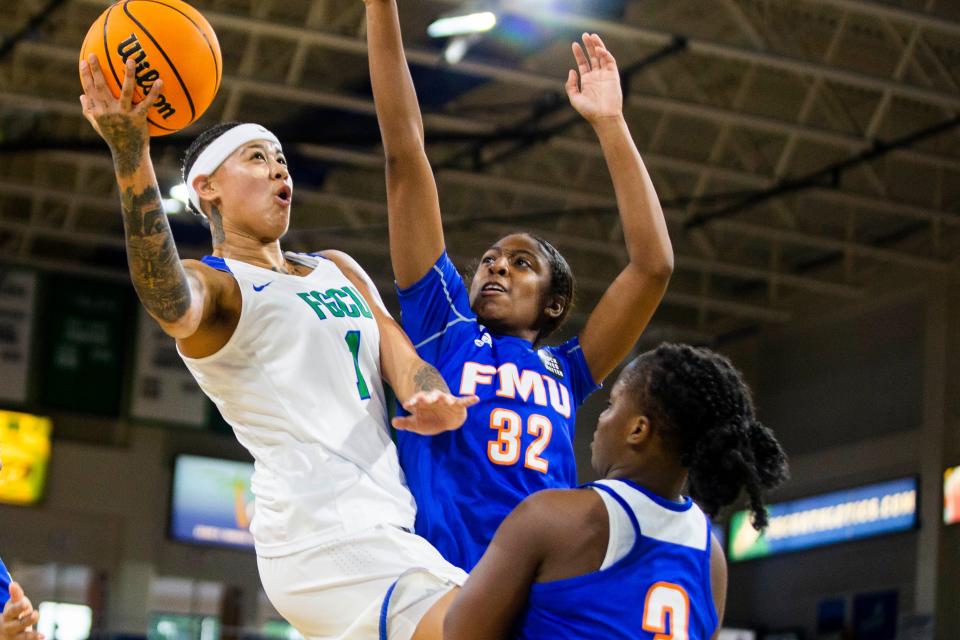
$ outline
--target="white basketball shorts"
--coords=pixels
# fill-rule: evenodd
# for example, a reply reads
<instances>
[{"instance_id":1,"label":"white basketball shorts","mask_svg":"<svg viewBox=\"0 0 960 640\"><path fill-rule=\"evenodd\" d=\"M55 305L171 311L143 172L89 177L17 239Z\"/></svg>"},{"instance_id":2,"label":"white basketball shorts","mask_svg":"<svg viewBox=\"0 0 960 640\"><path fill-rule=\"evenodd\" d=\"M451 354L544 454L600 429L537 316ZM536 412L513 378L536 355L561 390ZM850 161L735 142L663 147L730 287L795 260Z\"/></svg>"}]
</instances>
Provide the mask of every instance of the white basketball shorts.
<instances>
[{"instance_id":1,"label":"white basketball shorts","mask_svg":"<svg viewBox=\"0 0 960 640\"><path fill-rule=\"evenodd\" d=\"M462 585L468 576L465 572L445 561L437 550L423 538L392 525L378 525L363 532L290 555L272 558L258 557L259 572L266 594L278 612L308 640L377 640L382 637L392 640L410 640L420 620L434 603L454 587ZM388 590L396 583L386 607L384 603ZM386 635L381 636L381 616L383 612Z\"/></svg>"}]
</instances>

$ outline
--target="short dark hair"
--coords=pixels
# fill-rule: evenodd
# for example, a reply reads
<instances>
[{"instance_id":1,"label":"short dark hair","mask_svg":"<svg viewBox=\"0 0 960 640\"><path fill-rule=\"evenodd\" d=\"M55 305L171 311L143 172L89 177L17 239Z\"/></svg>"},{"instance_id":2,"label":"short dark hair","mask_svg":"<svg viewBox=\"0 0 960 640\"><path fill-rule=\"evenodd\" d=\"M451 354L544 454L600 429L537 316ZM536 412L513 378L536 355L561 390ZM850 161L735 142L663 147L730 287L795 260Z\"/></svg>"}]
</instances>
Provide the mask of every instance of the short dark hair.
<instances>
[{"instance_id":1,"label":"short dark hair","mask_svg":"<svg viewBox=\"0 0 960 640\"><path fill-rule=\"evenodd\" d=\"M202 132L195 138L185 152L181 164L181 176L185 184L190 171L200 155L211 143L225 132L242 124L241 122L227 122L213 125ZM205 218L205 216L202 211L197 211L192 203L188 203L187 208L195 214Z\"/></svg>"},{"instance_id":2,"label":"short dark hair","mask_svg":"<svg viewBox=\"0 0 960 640\"><path fill-rule=\"evenodd\" d=\"M537 242L547 257L551 270L550 288L547 295L561 297L564 301L563 311L557 318L548 318L540 329L536 342L540 342L553 333L565 322L574 304L575 288L575 280L570 266L561 253L547 240L535 234L527 232L528 236Z\"/></svg>"},{"instance_id":3,"label":"short dark hair","mask_svg":"<svg viewBox=\"0 0 960 640\"><path fill-rule=\"evenodd\" d=\"M764 505L764 493L782 483L789 475L786 455L773 433L757 419L750 391L739 372L727 358L708 349L682 344L665 344L633 360L627 369L626 384L640 411L646 414L655 428L662 427L662 437L678 454L681 465L689 469L688 480L690 494L708 514L715 515L721 508L734 502L744 490L748 496L754 528L763 529L767 524L767 515Z\"/></svg>"}]
</instances>

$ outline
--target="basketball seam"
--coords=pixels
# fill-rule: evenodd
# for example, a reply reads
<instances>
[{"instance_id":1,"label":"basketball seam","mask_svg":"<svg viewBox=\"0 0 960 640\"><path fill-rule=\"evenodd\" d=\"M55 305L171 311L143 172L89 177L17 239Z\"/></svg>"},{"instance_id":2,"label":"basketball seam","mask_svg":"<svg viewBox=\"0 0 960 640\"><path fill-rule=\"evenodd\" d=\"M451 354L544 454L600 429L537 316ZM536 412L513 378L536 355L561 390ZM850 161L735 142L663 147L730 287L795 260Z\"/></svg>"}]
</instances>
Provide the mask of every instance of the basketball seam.
<instances>
[{"instance_id":1,"label":"basketball seam","mask_svg":"<svg viewBox=\"0 0 960 640\"><path fill-rule=\"evenodd\" d=\"M172 61L169 58L161 46L147 29L137 18L133 16L129 9L129 2L123 5L124 12L143 32L157 48L160 54L162 55L180 84L191 110L191 118L188 124L193 122L196 118L196 111L189 91Z\"/></svg>"},{"instance_id":2,"label":"basketball seam","mask_svg":"<svg viewBox=\"0 0 960 640\"><path fill-rule=\"evenodd\" d=\"M118 86L122 88L122 82L115 71L112 58L109 50L107 33L110 14L117 5L112 5L107 11L103 24L103 40L104 56L107 61L110 70Z\"/></svg>"},{"instance_id":3,"label":"basketball seam","mask_svg":"<svg viewBox=\"0 0 960 640\"><path fill-rule=\"evenodd\" d=\"M222 78L220 65L218 63L216 54L212 44L207 37L203 29L187 14L172 6L159 1L160 0L138 0L142 2L149 2L155 4L160 4L179 13L196 27L198 32L202 35L208 46L212 55L217 81L217 88L219 89L220 83Z\"/></svg>"},{"instance_id":4,"label":"basketball seam","mask_svg":"<svg viewBox=\"0 0 960 640\"><path fill-rule=\"evenodd\" d=\"M122 87L122 82L117 73L114 67L108 44L107 30L110 14L117 5L113 5L108 8L103 25L103 46L105 59L118 87ZM165 131L174 132L178 129L168 128L156 123L148 115L147 119L148 123L157 128Z\"/></svg>"}]
</instances>

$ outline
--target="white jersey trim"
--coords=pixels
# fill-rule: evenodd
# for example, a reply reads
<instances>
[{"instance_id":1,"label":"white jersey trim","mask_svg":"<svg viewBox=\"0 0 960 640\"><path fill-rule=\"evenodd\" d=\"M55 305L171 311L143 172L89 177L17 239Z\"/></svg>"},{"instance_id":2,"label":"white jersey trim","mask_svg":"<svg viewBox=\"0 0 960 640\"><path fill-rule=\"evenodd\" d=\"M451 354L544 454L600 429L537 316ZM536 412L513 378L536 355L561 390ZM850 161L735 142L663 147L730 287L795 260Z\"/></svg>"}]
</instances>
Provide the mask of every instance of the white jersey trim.
<instances>
[{"instance_id":1,"label":"white jersey trim","mask_svg":"<svg viewBox=\"0 0 960 640\"><path fill-rule=\"evenodd\" d=\"M600 480L596 482L610 489L624 499L634 512L641 529L641 536L706 552L708 541L708 525L706 517L696 505L682 512L670 510L658 504L647 495L623 482L615 480Z\"/></svg>"},{"instance_id":2,"label":"white jersey trim","mask_svg":"<svg viewBox=\"0 0 960 640\"><path fill-rule=\"evenodd\" d=\"M443 272L437 265L433 265L432 270L438 272L442 288L447 301L450 308L457 317L456 319L449 322L445 325L443 329L427 338L415 345L415 349L418 349L424 345L444 335L449 328L454 325L463 322L476 322L476 319L468 318L461 314L452 300Z\"/></svg>"},{"instance_id":3,"label":"white jersey trim","mask_svg":"<svg viewBox=\"0 0 960 640\"><path fill-rule=\"evenodd\" d=\"M633 548L636 538L634 528L629 516L615 498L605 491L596 487L591 487L600 497L604 503L608 513L609 533L608 547L603 561L599 570L604 571L628 555Z\"/></svg>"}]
</instances>

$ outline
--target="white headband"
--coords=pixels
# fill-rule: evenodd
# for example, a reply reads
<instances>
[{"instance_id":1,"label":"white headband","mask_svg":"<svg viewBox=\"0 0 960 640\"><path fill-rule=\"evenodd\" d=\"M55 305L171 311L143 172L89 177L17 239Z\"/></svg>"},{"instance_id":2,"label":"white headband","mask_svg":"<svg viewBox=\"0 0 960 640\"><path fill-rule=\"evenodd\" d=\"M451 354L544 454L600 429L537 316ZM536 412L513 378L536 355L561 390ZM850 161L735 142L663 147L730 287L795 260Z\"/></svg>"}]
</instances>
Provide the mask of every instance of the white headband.
<instances>
[{"instance_id":1,"label":"white headband","mask_svg":"<svg viewBox=\"0 0 960 640\"><path fill-rule=\"evenodd\" d=\"M267 140L281 147L279 140L272 132L260 125L249 123L236 126L226 131L207 146L200 154L185 179L190 201L198 213L202 213L199 196L193 184L196 177L202 175L210 175L237 149L243 145L256 140Z\"/></svg>"}]
</instances>

